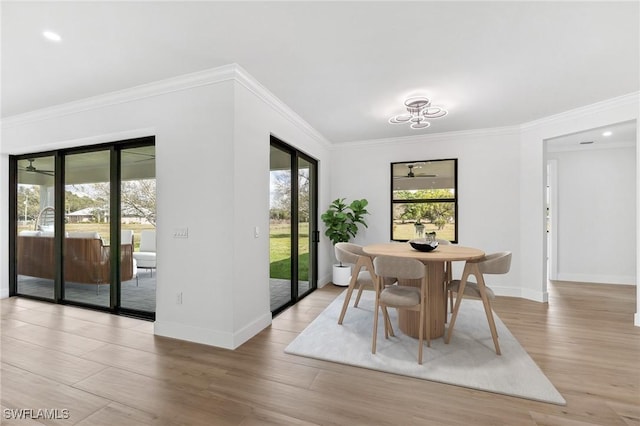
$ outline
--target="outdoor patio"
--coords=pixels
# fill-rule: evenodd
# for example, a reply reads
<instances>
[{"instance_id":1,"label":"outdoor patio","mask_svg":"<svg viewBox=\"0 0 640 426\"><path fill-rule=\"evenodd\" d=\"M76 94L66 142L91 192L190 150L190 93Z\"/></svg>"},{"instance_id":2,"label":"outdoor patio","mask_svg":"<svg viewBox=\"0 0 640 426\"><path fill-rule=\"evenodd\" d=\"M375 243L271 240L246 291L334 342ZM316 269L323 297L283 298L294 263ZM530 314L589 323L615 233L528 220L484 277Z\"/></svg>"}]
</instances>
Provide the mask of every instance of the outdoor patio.
<instances>
[{"instance_id":1,"label":"outdoor patio","mask_svg":"<svg viewBox=\"0 0 640 426\"><path fill-rule=\"evenodd\" d=\"M156 275L154 270L153 277L148 270L140 270L138 274L138 286L135 278L122 283L121 307L148 312L155 312L156 304ZM110 297L109 284L97 285L72 283L65 283L65 299L70 301L106 307L109 306ZM49 299L53 299L53 280L18 275L18 293L28 295ZM291 300L290 280L275 279L270 279L270 306L271 312ZM309 282L300 280L298 289L299 295L309 290Z\"/></svg>"}]
</instances>

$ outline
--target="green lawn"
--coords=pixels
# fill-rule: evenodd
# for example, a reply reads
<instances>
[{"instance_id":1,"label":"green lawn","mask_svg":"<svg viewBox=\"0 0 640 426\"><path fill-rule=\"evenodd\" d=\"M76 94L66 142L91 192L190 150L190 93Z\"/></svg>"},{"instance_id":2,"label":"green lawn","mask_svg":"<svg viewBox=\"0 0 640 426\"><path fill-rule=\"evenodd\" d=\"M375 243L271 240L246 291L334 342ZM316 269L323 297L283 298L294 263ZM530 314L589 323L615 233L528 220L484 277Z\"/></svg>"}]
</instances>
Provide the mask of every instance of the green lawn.
<instances>
[{"instance_id":1,"label":"green lawn","mask_svg":"<svg viewBox=\"0 0 640 426\"><path fill-rule=\"evenodd\" d=\"M418 236L415 231L415 227L413 223L407 223L403 224L399 223L393 223L394 231L394 235L397 239L402 240L406 239L407 240L418 238ZM425 223L424 232L436 232L436 238L450 240L450 241L454 239L454 228L453 224L446 224L442 230L438 230L436 226L430 223Z\"/></svg>"},{"instance_id":2,"label":"green lawn","mask_svg":"<svg viewBox=\"0 0 640 426\"><path fill-rule=\"evenodd\" d=\"M290 224L285 223L279 224L270 224L270 277L280 279L291 279L291 245ZM298 259L299 275L299 280L307 280L309 275L309 238L308 223L301 223L299 226L299 255Z\"/></svg>"}]
</instances>

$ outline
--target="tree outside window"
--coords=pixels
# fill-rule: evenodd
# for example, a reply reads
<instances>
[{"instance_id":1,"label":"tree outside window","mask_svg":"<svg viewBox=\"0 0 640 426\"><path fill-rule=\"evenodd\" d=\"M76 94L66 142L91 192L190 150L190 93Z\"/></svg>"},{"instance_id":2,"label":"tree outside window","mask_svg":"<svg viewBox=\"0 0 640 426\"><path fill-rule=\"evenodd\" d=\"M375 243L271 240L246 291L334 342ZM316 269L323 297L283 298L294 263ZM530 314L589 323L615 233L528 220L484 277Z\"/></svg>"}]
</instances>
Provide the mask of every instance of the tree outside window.
<instances>
[{"instance_id":1,"label":"tree outside window","mask_svg":"<svg viewBox=\"0 0 640 426\"><path fill-rule=\"evenodd\" d=\"M391 194L391 239L395 241L405 241L423 236L426 232L436 232L437 238L445 239L457 243L457 159L448 160L434 160L392 163L391 170L392 189Z\"/></svg>"}]
</instances>

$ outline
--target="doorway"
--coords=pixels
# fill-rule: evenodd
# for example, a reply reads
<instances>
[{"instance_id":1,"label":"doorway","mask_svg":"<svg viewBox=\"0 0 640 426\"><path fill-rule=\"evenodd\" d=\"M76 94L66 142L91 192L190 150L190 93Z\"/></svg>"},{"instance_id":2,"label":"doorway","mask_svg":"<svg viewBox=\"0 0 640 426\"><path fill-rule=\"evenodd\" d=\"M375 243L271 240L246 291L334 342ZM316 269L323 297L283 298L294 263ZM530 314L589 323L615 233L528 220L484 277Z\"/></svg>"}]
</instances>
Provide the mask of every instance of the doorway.
<instances>
[{"instance_id":1,"label":"doorway","mask_svg":"<svg viewBox=\"0 0 640 426\"><path fill-rule=\"evenodd\" d=\"M296 302L317 288L317 247L319 239L317 228L317 161L271 135L270 164L270 236L269 240L270 254L270 301L271 311L274 315Z\"/></svg>"},{"instance_id":2,"label":"doorway","mask_svg":"<svg viewBox=\"0 0 640 426\"><path fill-rule=\"evenodd\" d=\"M548 279L553 280L589 283L635 285L636 279L636 124L634 120L599 127L545 140L545 153L547 164L547 190L548 224L547 233ZM616 250L601 250L601 244L615 240Z\"/></svg>"}]
</instances>

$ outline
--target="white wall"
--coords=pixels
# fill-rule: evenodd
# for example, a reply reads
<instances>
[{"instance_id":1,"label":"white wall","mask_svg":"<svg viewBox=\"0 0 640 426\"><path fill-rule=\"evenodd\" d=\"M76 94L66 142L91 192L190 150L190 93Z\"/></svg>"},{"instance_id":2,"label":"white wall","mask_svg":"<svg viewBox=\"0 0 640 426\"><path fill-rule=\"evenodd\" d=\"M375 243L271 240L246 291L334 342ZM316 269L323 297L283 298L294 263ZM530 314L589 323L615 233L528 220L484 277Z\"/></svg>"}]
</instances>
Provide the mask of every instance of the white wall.
<instances>
[{"instance_id":1,"label":"white wall","mask_svg":"<svg viewBox=\"0 0 640 426\"><path fill-rule=\"evenodd\" d=\"M336 146L332 152L331 177L332 199L345 196L349 201L358 198L366 198L369 202L368 228L360 232L354 242L364 244L390 240L390 162L458 158L458 237L460 245L482 248L486 253L510 249L513 253L512 269L508 275L488 277L489 283L496 292L504 295L521 296L519 277L520 252L519 247L519 135L517 127L484 131L462 132L347 144ZM462 263L453 266L461 273Z\"/></svg>"},{"instance_id":2,"label":"white wall","mask_svg":"<svg viewBox=\"0 0 640 426\"><path fill-rule=\"evenodd\" d=\"M558 202L556 208L557 220L553 223L557 232L557 280L602 283L629 284L635 285L636 267L636 163L635 146L611 149L585 149L577 151L550 152L547 158L557 160L557 186Z\"/></svg>"},{"instance_id":3,"label":"white wall","mask_svg":"<svg viewBox=\"0 0 640 426\"><path fill-rule=\"evenodd\" d=\"M326 162L329 152L320 137L302 123L300 119L268 94L238 67L231 66L143 86L125 91L4 120L2 154L6 164L6 154L17 154L121 140L127 137L156 135L156 151L158 254L157 281L156 334L234 349L270 323L268 280L268 216L269 131L280 132L285 141L307 148L313 146L310 154ZM6 294L8 287L8 256L3 255L0 261L2 291ZM189 227L189 239L173 239L173 228ZM5 206L0 224L3 234L8 227ZM264 231L260 239L253 239L253 226L259 226ZM238 80L256 91L238 90ZM176 304L176 292L183 292L182 305ZM8 174L5 167L2 181L6 182ZM5 205L8 198L5 193L1 202Z\"/></svg>"},{"instance_id":4,"label":"white wall","mask_svg":"<svg viewBox=\"0 0 640 426\"><path fill-rule=\"evenodd\" d=\"M234 331L244 336L248 334L240 328L251 322L255 312L270 312L269 299L269 215L270 134L314 158L319 162L319 204L324 205L327 201L330 187L328 173L324 173L330 154L327 143L320 141L311 128L301 130L300 125L283 118L281 112L273 108L273 102L263 97L264 91L257 91L255 87L247 84L247 80L235 83L234 164L233 193L235 242L233 256L235 264L233 268ZM325 255L326 250L320 248L318 261L320 266L318 285L322 286L329 280L328 261ZM261 238L254 238L254 226L259 226ZM331 243L321 240L321 247L327 246Z\"/></svg>"}]
</instances>

